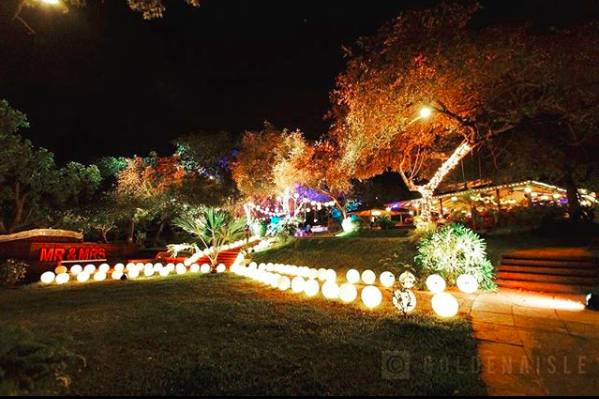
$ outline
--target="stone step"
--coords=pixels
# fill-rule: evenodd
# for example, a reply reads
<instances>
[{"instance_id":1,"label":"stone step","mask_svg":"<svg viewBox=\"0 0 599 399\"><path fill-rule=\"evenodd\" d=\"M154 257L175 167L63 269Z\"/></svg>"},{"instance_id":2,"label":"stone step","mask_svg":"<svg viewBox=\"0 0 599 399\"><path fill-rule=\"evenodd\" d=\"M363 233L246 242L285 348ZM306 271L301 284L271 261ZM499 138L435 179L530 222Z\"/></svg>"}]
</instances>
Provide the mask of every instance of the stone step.
<instances>
[{"instance_id":1,"label":"stone step","mask_svg":"<svg viewBox=\"0 0 599 399\"><path fill-rule=\"evenodd\" d=\"M595 277L566 275L546 274L532 273L510 272L501 271L497 273L497 278L503 280L528 281L564 284L574 284L593 285L599 283L599 279Z\"/></svg>"},{"instance_id":2,"label":"stone step","mask_svg":"<svg viewBox=\"0 0 599 399\"><path fill-rule=\"evenodd\" d=\"M543 282L531 281L509 280L497 279L496 281L499 287L515 289L520 289L530 291L549 292L578 294L587 292L595 285L579 284L563 284Z\"/></svg>"},{"instance_id":3,"label":"stone step","mask_svg":"<svg viewBox=\"0 0 599 399\"><path fill-rule=\"evenodd\" d=\"M599 269L591 268L556 267L550 267L515 264L502 264L497 267L498 272L534 273L539 274L543 274L564 275L580 277L599 277Z\"/></svg>"},{"instance_id":4,"label":"stone step","mask_svg":"<svg viewBox=\"0 0 599 399\"><path fill-rule=\"evenodd\" d=\"M507 256L502 257L502 264L522 265L566 268L566 267L590 269L599 269L599 265L593 259L581 261L582 260L567 260L545 259L519 258Z\"/></svg>"}]
</instances>

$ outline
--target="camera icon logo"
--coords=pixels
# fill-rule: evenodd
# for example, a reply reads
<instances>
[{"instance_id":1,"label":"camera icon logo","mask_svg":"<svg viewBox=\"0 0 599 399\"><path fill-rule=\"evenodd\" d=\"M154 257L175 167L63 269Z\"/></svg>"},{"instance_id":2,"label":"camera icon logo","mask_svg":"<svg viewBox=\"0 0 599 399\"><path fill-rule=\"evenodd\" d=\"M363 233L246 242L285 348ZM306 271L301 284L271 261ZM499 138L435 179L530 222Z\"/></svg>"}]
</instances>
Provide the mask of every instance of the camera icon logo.
<instances>
[{"instance_id":1,"label":"camera icon logo","mask_svg":"<svg viewBox=\"0 0 599 399\"><path fill-rule=\"evenodd\" d=\"M382 378L388 380L405 380L410 378L410 353L407 351L382 351L381 376Z\"/></svg>"}]
</instances>

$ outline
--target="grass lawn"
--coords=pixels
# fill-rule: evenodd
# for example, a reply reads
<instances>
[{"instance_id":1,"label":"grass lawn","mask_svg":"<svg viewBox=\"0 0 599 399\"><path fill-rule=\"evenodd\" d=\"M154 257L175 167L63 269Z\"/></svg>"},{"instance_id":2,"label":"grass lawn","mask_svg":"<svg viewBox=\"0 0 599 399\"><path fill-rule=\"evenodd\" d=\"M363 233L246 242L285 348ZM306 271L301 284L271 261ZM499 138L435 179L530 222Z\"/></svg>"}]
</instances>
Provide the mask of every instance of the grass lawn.
<instances>
[{"instance_id":1,"label":"grass lawn","mask_svg":"<svg viewBox=\"0 0 599 399\"><path fill-rule=\"evenodd\" d=\"M436 394L477 394L485 392L477 373L461 369L476 359L476 344L468 322L460 319L441 321L423 314L403 319L387 300L383 309L368 312L357 305L344 305L272 290L232 274L174 276L164 279L96 283L63 287L30 287L0 291L2 323L20 325L30 330L41 340L51 337L61 340L68 349L86 358L85 368L68 370L72 380L70 394L378 394L393 395ZM406 379L384 379L381 374L383 351L405 351L409 354L410 376ZM386 246L378 240L394 240L398 238L376 238L370 245L361 244L362 260ZM346 263L362 266L349 255L339 252L338 259L326 259L330 266ZM352 249L350 240L342 243Z\"/></svg>"}]
</instances>

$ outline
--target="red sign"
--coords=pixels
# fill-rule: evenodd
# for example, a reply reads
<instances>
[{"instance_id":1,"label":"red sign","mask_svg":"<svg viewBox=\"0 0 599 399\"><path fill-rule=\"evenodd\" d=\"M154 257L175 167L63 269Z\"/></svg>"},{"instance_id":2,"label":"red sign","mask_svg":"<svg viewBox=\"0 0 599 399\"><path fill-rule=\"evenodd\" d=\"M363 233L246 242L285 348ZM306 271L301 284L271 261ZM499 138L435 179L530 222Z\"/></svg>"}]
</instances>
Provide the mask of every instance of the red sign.
<instances>
[{"instance_id":1,"label":"red sign","mask_svg":"<svg viewBox=\"0 0 599 399\"><path fill-rule=\"evenodd\" d=\"M38 257L39 261L44 262L76 261L91 260L99 260L106 259L106 252L105 248L101 246L81 244L61 244L43 243L39 245L39 253Z\"/></svg>"}]
</instances>

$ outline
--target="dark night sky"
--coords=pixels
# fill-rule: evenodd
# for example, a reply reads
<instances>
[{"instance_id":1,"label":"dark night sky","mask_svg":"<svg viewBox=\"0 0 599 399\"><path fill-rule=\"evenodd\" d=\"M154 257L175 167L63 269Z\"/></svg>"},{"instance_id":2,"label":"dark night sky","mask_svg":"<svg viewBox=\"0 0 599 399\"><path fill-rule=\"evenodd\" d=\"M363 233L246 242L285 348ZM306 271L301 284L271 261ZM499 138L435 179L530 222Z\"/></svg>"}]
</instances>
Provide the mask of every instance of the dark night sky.
<instances>
[{"instance_id":1,"label":"dark night sky","mask_svg":"<svg viewBox=\"0 0 599 399\"><path fill-rule=\"evenodd\" d=\"M16 1L2 0L0 7L0 98L7 98L12 105L28 114L32 127L23 133L37 144L50 148L62 162L68 159L87 161L99 155L145 153L151 150L170 151L168 141L187 131L224 129L238 133L245 129L259 128L266 119L281 127L300 128L313 138L326 131L327 123L322 119L329 106L328 92L333 88L335 76L344 67L341 45L352 43L358 36L371 33L382 23L391 19L407 7L429 5L436 1L361 1L250 1L204 0L200 8L187 7L182 0L166 0L167 10L164 19L147 22L127 8L125 0L88 1L87 7L62 14L46 9L25 11L25 15L38 34L29 36L20 24L10 21L9 13ZM522 1L518 2L487 1L484 19L490 21L496 19L561 18L573 8L565 2Z\"/></svg>"}]
</instances>

